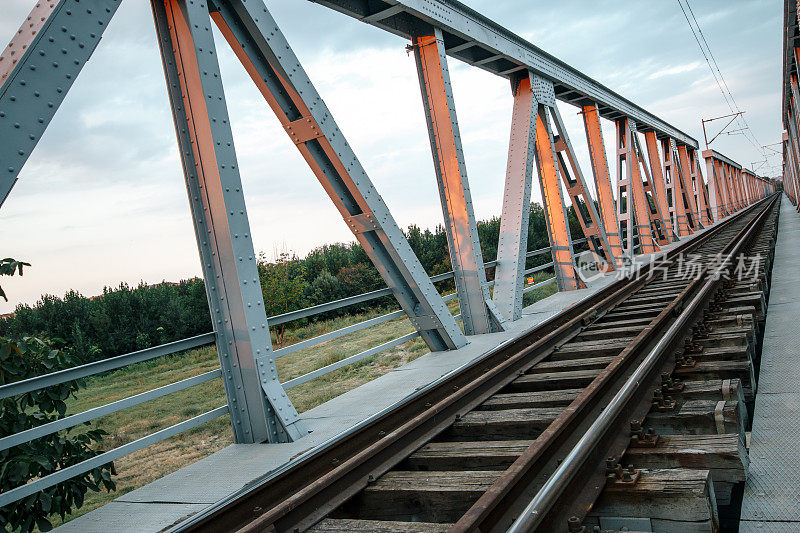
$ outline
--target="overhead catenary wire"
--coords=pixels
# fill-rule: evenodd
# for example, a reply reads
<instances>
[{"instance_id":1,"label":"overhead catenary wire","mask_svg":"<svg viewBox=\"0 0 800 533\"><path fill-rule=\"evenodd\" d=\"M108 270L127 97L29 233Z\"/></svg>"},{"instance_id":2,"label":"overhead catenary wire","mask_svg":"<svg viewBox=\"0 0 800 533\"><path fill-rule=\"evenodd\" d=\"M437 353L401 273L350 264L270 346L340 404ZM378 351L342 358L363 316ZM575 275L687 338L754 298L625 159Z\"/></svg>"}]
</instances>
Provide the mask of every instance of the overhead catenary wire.
<instances>
[{"instance_id":1,"label":"overhead catenary wire","mask_svg":"<svg viewBox=\"0 0 800 533\"><path fill-rule=\"evenodd\" d=\"M688 0L677 0L696 42L728 107L732 113L742 113L728 85L704 34L693 12ZM759 152L765 159L772 154L768 154L756 137L755 134L744 116L740 114L736 119L740 127L740 130L745 137Z\"/></svg>"}]
</instances>

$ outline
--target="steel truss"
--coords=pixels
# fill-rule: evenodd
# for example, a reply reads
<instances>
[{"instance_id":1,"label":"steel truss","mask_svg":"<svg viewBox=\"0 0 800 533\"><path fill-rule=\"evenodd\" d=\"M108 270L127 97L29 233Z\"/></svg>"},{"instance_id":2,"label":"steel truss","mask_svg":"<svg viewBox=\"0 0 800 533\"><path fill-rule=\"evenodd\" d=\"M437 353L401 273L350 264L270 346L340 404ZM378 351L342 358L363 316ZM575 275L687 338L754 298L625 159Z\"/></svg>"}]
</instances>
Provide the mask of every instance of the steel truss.
<instances>
[{"instance_id":1,"label":"steel truss","mask_svg":"<svg viewBox=\"0 0 800 533\"><path fill-rule=\"evenodd\" d=\"M638 235L642 252L649 252L753 201L755 180L738 169L705 159L714 183L707 198L695 151L696 140L454 0L319 0L323 4L412 40L464 330L460 328L262 0L151 0L154 18L221 367L236 442L290 441L302 437L307 431L279 381L260 286L247 211L211 25L213 20L422 338L433 352L465 346L468 335L497 331L521 316L533 169L536 164L557 283L561 291L584 287L577 272L562 183L592 250L612 269L634 251L633 236ZM0 130L5 141L0 147L0 204L8 195L20 171L116 12L120 0L56 0L38 3L0 58ZM447 63L447 54L509 79L514 101L494 291L491 295L481 251ZM558 99L581 108L598 198L595 204L558 107ZM618 198L615 203L599 117L616 121ZM795 123L787 140L786 161L795 174L800 160ZM797 83L793 78L791 119L797 97ZM643 150L636 131L644 132L647 152Z\"/></svg>"}]
</instances>

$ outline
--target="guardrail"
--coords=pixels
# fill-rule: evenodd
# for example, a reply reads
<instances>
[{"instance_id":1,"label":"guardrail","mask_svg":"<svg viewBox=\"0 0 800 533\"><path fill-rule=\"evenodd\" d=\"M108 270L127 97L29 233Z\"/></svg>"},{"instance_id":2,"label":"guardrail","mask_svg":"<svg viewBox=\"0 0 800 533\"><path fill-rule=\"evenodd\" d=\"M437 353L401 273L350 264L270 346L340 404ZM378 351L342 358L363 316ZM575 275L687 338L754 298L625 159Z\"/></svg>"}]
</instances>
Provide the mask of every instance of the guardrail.
<instances>
[{"instance_id":1,"label":"guardrail","mask_svg":"<svg viewBox=\"0 0 800 533\"><path fill-rule=\"evenodd\" d=\"M214 331L204 334L44 375L0 386L0 399L35 391L77 379L88 377L179 352L216 343ZM16 488L0 493L0 508L75 476L220 417L228 413L228 406L222 406L163 429ZM0 451L46 436L221 377L221 369L211 371L131 396L24 431L0 438ZM385 288L274 316L268 318L268 325L273 326L315 316L361 303L372 301L392 294L391 289ZM415 331L281 383L286 390L409 341L420 335ZM402 310L398 310L351 325L273 351L275 358L309 348L330 340L406 316ZM551 268L553 261L524 270L525 276ZM554 282L556 278L552 277L538 283L531 284L524 288L525 293ZM430 277L435 284L453 278L453 271ZM550 246L527 252L527 258L551 253ZM443 297L444 301L456 300L456 292ZM484 263L487 269L497 266L497 260ZM573 241L576 245L586 243L587 238Z\"/></svg>"}]
</instances>

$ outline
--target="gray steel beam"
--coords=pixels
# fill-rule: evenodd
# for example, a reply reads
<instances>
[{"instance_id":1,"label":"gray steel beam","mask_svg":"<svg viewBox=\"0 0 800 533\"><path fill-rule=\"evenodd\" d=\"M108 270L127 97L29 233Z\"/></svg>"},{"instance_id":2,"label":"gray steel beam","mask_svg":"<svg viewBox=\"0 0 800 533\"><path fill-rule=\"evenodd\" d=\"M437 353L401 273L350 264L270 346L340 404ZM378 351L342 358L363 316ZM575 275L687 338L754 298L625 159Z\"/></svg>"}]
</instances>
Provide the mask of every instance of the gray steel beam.
<instances>
[{"instance_id":1,"label":"gray steel beam","mask_svg":"<svg viewBox=\"0 0 800 533\"><path fill-rule=\"evenodd\" d=\"M409 39L420 33L429 33L434 26L441 29L448 54L469 63L495 56L503 58L477 66L498 75L507 76L518 69L525 69L553 81L558 98L578 106L593 102L597 103L601 116L614 120L619 113L634 120L641 131L655 130L659 137L669 137L697 149L698 144L695 139L591 78L467 6L455 0L310 0L361 20L390 6L403 6L403 12L379 20L369 21L372 25ZM468 43L468 48L458 48Z\"/></svg>"},{"instance_id":2,"label":"gray steel beam","mask_svg":"<svg viewBox=\"0 0 800 533\"><path fill-rule=\"evenodd\" d=\"M276 442L298 439L306 434L303 423L278 380L259 280L255 256L216 52L208 9L204 0L151 0L157 32L199 250L235 440L239 443Z\"/></svg>"},{"instance_id":3,"label":"gray steel beam","mask_svg":"<svg viewBox=\"0 0 800 533\"><path fill-rule=\"evenodd\" d=\"M414 36L413 45L428 130L448 242L465 333L469 335L501 330L504 318L494 305L490 298L467 175L444 46L440 30L436 27L431 34Z\"/></svg>"},{"instance_id":4,"label":"gray steel beam","mask_svg":"<svg viewBox=\"0 0 800 533\"><path fill-rule=\"evenodd\" d=\"M729 158L718 152L712 149L710 151L714 158L727 164L733 167L738 169L742 169L742 166Z\"/></svg>"},{"instance_id":5,"label":"gray steel beam","mask_svg":"<svg viewBox=\"0 0 800 533\"><path fill-rule=\"evenodd\" d=\"M119 5L120 0L93 0L89 3L76 0L51 0L36 3L28 17L0 56L0 159L0 206L4 202L15 183L21 169L34 149L82 68L97 46L104 31Z\"/></svg>"},{"instance_id":6,"label":"gray steel beam","mask_svg":"<svg viewBox=\"0 0 800 533\"><path fill-rule=\"evenodd\" d=\"M214 0L211 5L214 19L223 34L348 225L392 291L411 322L432 351L458 348L466 344L466 338L419 261L377 190L371 181L271 15L261 0Z\"/></svg>"},{"instance_id":7,"label":"gray steel beam","mask_svg":"<svg viewBox=\"0 0 800 533\"><path fill-rule=\"evenodd\" d=\"M535 157L535 142L537 105L533 97L530 78L527 74L523 78L511 79L513 99L512 119L499 236L493 300L499 311L506 319L516 320L522 317L524 278L529 221L532 174Z\"/></svg>"}]
</instances>

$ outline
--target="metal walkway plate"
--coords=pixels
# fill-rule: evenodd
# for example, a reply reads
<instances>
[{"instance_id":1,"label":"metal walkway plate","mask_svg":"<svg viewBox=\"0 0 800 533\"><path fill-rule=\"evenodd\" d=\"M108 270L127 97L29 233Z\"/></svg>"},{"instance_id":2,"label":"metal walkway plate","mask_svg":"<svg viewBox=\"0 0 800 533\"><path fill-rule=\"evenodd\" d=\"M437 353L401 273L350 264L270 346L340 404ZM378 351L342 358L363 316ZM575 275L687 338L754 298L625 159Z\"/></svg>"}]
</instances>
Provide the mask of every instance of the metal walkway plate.
<instances>
[{"instance_id":1,"label":"metal walkway plate","mask_svg":"<svg viewBox=\"0 0 800 533\"><path fill-rule=\"evenodd\" d=\"M797 267L800 251L795 246L800 233L800 216L788 200L784 198L781 207L769 305L767 314L750 449L750 468L745 486L740 529L741 533L773 531L777 532L800 531L800 331L797 326L800 316L800 271Z\"/></svg>"}]
</instances>

